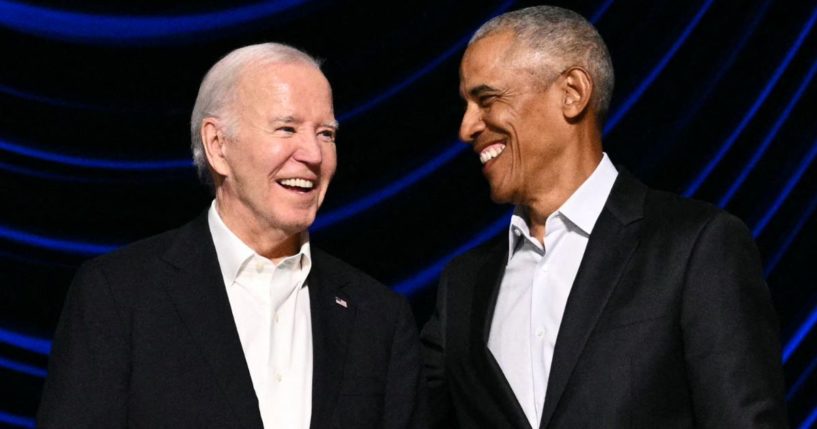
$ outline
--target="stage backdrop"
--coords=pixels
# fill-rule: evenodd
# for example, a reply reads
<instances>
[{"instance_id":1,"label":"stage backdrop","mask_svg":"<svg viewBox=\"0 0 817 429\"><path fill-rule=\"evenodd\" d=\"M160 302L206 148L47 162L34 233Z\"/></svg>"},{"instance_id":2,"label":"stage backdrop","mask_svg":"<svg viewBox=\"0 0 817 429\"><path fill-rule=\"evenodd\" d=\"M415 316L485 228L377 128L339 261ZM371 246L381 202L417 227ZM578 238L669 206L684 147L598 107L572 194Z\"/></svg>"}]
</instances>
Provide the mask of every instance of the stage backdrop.
<instances>
[{"instance_id":1,"label":"stage backdrop","mask_svg":"<svg viewBox=\"0 0 817 429\"><path fill-rule=\"evenodd\" d=\"M0 423L12 426L32 426L44 378L50 341L71 277L81 262L122 245L180 225L206 208L212 196L197 182L189 155L189 115L200 80L210 64L235 47L265 41L284 41L321 58L334 89L336 113L340 122L338 172L312 232L314 242L400 291L410 299L420 323L429 316L439 270L454 255L506 230L510 207L491 204L477 157L456 138L463 105L458 95L458 63L469 36L480 23L503 11L526 6L528 2L488 1L381 2L285 0L265 2L183 1L133 5L97 0L58 1L54 0L0 0L0 198ZM604 146L612 159L650 185L721 205L744 220L754 234L764 258L766 275L780 318L791 425L808 427L817 417L817 288L815 282L817 183L817 82L817 1L585 0L560 3L592 19L609 45L616 71L616 88L610 116L604 128Z\"/></svg>"}]
</instances>

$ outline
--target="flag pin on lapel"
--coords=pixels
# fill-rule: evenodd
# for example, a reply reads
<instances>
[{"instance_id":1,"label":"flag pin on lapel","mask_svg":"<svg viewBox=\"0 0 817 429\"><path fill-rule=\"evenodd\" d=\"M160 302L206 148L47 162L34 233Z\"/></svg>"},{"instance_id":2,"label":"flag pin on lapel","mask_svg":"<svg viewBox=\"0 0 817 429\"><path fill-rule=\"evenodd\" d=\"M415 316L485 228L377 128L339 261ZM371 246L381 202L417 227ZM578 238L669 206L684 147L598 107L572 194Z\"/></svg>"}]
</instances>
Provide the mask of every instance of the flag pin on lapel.
<instances>
[{"instance_id":1,"label":"flag pin on lapel","mask_svg":"<svg viewBox=\"0 0 817 429\"><path fill-rule=\"evenodd\" d=\"M335 303L345 308L348 308L348 304L347 301L339 297L335 297Z\"/></svg>"}]
</instances>

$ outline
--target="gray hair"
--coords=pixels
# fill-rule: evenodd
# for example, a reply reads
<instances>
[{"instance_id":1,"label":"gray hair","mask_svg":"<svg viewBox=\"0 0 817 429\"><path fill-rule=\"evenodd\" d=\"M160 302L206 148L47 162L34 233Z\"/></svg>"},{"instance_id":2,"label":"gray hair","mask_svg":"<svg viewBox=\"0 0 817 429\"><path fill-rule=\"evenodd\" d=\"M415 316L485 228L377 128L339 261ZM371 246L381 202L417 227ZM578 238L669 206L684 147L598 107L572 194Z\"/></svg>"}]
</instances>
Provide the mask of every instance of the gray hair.
<instances>
[{"instance_id":1,"label":"gray hair","mask_svg":"<svg viewBox=\"0 0 817 429\"><path fill-rule=\"evenodd\" d=\"M570 10L553 6L536 6L509 12L498 16L488 21L479 28L470 40L469 45L487 36L506 31L512 31L518 43L531 50L533 59L544 68L546 83L556 77L559 73L572 66L580 66L586 69L593 80L595 88L590 101L602 123L610 106L614 85L614 73L611 58L604 42L594 26L580 15Z\"/></svg>"},{"instance_id":2,"label":"gray hair","mask_svg":"<svg viewBox=\"0 0 817 429\"><path fill-rule=\"evenodd\" d=\"M209 186L213 184L208 162L204 150L204 146L201 136L202 123L205 118L212 117L220 119L226 124L225 133L229 136L235 135L237 125L229 110L234 99L241 72L249 65L254 65L302 63L313 66L320 70L320 62L304 52L290 46L278 43L263 43L242 47L230 52L209 69L201 83L191 117L191 148L194 162L200 179Z\"/></svg>"}]
</instances>

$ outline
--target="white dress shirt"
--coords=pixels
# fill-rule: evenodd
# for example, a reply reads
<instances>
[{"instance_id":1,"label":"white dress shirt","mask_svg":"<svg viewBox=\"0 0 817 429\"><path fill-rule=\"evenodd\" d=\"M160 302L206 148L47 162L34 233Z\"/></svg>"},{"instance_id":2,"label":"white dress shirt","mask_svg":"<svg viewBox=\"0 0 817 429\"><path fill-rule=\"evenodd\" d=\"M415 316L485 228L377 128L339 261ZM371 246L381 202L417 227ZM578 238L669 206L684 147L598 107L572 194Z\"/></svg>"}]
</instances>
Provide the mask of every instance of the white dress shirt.
<instances>
[{"instance_id":1,"label":"white dress shirt","mask_svg":"<svg viewBox=\"0 0 817 429\"><path fill-rule=\"evenodd\" d=\"M545 226L544 246L532 236L522 208L517 207L512 217L509 229L509 258L500 287L489 336L488 347L507 379L532 428L539 427L556 340L568 297L585 251L589 237L608 197L618 173L605 153L601 161L594 171L576 191L553 213L547 218Z\"/></svg>"},{"instance_id":2,"label":"white dress shirt","mask_svg":"<svg viewBox=\"0 0 817 429\"><path fill-rule=\"evenodd\" d=\"M276 264L257 253L238 238L224 223L217 211L214 201L208 212L208 221L232 312L259 405L261 417L266 428L309 428L311 416L313 353L309 292L305 281L311 267L311 256L308 234L304 231L299 253L285 258Z\"/></svg>"}]
</instances>

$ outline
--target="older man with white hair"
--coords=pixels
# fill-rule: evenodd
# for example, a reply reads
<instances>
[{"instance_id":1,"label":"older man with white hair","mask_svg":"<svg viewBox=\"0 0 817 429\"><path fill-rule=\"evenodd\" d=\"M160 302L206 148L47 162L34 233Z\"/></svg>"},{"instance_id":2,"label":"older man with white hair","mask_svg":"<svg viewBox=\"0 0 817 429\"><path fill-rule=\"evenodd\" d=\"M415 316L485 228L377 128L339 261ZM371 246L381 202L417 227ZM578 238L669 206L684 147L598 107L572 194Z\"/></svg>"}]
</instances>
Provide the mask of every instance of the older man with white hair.
<instances>
[{"instance_id":1,"label":"older man with white hair","mask_svg":"<svg viewBox=\"0 0 817 429\"><path fill-rule=\"evenodd\" d=\"M283 44L267 43L236 49L213 66L202 82L191 119L193 156L201 177L211 185L216 197L208 210L185 226L127 246L82 265L70 289L56 334L37 425L48 428L185 427L208 428L423 428L426 409L417 334L411 311L404 299L364 274L310 245L308 232L336 169L336 131L331 89L317 62L305 53Z\"/></svg>"}]
</instances>

